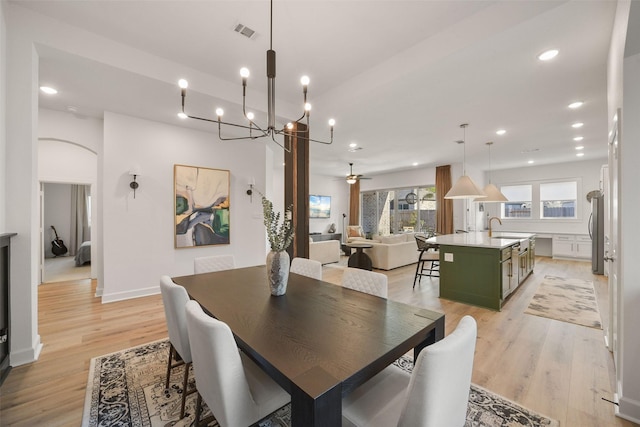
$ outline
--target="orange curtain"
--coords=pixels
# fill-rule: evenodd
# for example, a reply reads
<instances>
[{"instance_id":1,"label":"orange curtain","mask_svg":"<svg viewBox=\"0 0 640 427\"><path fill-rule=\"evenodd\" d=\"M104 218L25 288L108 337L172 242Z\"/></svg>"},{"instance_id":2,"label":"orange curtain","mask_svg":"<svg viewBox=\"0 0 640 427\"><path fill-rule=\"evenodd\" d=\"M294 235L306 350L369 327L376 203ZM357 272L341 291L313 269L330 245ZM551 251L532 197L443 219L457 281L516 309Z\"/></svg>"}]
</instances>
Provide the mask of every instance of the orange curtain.
<instances>
[{"instance_id":1,"label":"orange curtain","mask_svg":"<svg viewBox=\"0 0 640 427\"><path fill-rule=\"evenodd\" d=\"M360 208L360 180L356 180L355 184L350 184L349 212L349 225L360 225L359 206Z\"/></svg>"},{"instance_id":2,"label":"orange curtain","mask_svg":"<svg viewBox=\"0 0 640 427\"><path fill-rule=\"evenodd\" d=\"M436 167L436 196L437 200L436 211L436 232L439 234L453 234L453 200L443 198L452 187L451 170L450 165Z\"/></svg>"}]
</instances>

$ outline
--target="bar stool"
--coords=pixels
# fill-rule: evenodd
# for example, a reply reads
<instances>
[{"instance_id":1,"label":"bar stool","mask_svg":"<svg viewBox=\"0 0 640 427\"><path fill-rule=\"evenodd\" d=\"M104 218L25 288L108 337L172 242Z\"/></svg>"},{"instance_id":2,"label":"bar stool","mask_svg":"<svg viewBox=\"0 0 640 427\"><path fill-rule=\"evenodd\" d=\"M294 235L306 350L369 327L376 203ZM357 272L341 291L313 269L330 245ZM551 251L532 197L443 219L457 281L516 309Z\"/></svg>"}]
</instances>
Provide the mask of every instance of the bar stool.
<instances>
[{"instance_id":1,"label":"bar stool","mask_svg":"<svg viewBox=\"0 0 640 427\"><path fill-rule=\"evenodd\" d=\"M413 288L415 288L416 280L417 280L419 284L422 276L439 277L439 253L437 244L428 243L426 237L421 235L415 235L416 242L418 247L419 257L414 278ZM428 262L429 264L428 269L424 264ZM429 249L435 249L432 251ZM424 272L426 268L427 272Z\"/></svg>"}]
</instances>

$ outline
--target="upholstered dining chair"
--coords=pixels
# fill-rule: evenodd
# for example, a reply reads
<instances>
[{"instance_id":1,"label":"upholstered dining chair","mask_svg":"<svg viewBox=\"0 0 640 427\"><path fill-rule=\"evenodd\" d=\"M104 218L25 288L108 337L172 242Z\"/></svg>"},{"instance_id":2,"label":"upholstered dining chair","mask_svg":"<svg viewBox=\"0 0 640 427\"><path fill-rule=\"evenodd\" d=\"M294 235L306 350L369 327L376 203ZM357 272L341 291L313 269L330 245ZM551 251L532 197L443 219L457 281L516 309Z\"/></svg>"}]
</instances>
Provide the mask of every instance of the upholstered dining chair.
<instances>
[{"instance_id":1,"label":"upholstered dining chair","mask_svg":"<svg viewBox=\"0 0 640 427\"><path fill-rule=\"evenodd\" d=\"M384 298L387 298L388 290L388 280L386 275L379 273L356 268L346 268L344 271L341 284L344 287L367 293Z\"/></svg>"},{"instance_id":2,"label":"upholstered dining chair","mask_svg":"<svg viewBox=\"0 0 640 427\"><path fill-rule=\"evenodd\" d=\"M297 257L292 260L290 268L290 272L306 276L315 279L322 280L322 266L321 262L304 258Z\"/></svg>"},{"instance_id":3,"label":"upholstered dining chair","mask_svg":"<svg viewBox=\"0 0 640 427\"><path fill-rule=\"evenodd\" d=\"M196 274L219 271L232 269L235 268L235 263L233 255L220 255L216 256L198 257L194 259L194 273Z\"/></svg>"},{"instance_id":4,"label":"upholstered dining chair","mask_svg":"<svg viewBox=\"0 0 640 427\"><path fill-rule=\"evenodd\" d=\"M195 391L194 389L188 390L188 384L189 368L192 361L189 338L187 328L185 312L185 305L190 299L186 290L181 286L174 283L170 277L165 275L160 277L160 286L169 337L170 345L169 355L165 388L169 389L170 377L173 368L183 365L184 367L180 417L182 419L185 414L185 405L187 395Z\"/></svg>"},{"instance_id":5,"label":"upholstered dining chair","mask_svg":"<svg viewBox=\"0 0 640 427\"><path fill-rule=\"evenodd\" d=\"M290 402L290 395L243 353L238 350L232 333L228 325L206 314L196 301L189 301L186 305L186 315L195 375L198 395L195 424L208 423L210 419L200 420L202 409L202 400L204 400L221 427L235 426L240 427L252 425Z\"/></svg>"},{"instance_id":6,"label":"upholstered dining chair","mask_svg":"<svg viewBox=\"0 0 640 427\"><path fill-rule=\"evenodd\" d=\"M394 365L389 366L343 399L343 418L347 421L343 425L378 427L398 426L405 427L438 427L442 426L461 427L465 425L477 333L477 324L472 316L464 316L454 331L443 339L422 349L416 361L411 375Z\"/></svg>"}]
</instances>

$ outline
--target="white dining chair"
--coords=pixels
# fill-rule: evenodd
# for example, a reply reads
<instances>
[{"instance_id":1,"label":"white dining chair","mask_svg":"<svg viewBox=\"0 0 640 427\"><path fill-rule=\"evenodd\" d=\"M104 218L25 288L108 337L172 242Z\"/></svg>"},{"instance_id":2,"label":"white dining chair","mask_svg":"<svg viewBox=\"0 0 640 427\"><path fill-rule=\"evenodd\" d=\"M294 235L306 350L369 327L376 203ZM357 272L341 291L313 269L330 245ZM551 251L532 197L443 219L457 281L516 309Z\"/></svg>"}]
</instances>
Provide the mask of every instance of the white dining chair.
<instances>
[{"instance_id":1,"label":"white dining chair","mask_svg":"<svg viewBox=\"0 0 640 427\"><path fill-rule=\"evenodd\" d=\"M388 280L386 275L379 273L356 268L345 268L342 278L342 286L348 288L378 296L383 298L387 298L388 290Z\"/></svg>"},{"instance_id":2,"label":"white dining chair","mask_svg":"<svg viewBox=\"0 0 640 427\"><path fill-rule=\"evenodd\" d=\"M404 427L461 427L465 425L477 333L477 324L472 316L464 316L454 331L442 340L426 347L420 352L411 375L394 365L389 366L343 399L343 417L346 421L344 425L375 427L399 426Z\"/></svg>"},{"instance_id":3,"label":"white dining chair","mask_svg":"<svg viewBox=\"0 0 640 427\"><path fill-rule=\"evenodd\" d=\"M233 255L220 255L214 256L198 257L194 259L194 273L197 274L203 273L220 271L227 270L235 268L235 263Z\"/></svg>"},{"instance_id":4,"label":"white dining chair","mask_svg":"<svg viewBox=\"0 0 640 427\"><path fill-rule=\"evenodd\" d=\"M290 268L290 272L306 276L315 279L322 280L322 265L319 261L303 258L297 257L292 260Z\"/></svg>"},{"instance_id":5,"label":"white dining chair","mask_svg":"<svg viewBox=\"0 0 640 427\"><path fill-rule=\"evenodd\" d=\"M185 305L190 299L186 290L181 286L174 283L170 277L165 275L160 277L160 286L170 343L169 355L165 388L169 389L171 370L176 367L184 365L183 382L183 386L181 398L181 403L180 420L185 416L186 396L196 390L188 390L188 380L189 370L192 360L185 313Z\"/></svg>"},{"instance_id":6,"label":"white dining chair","mask_svg":"<svg viewBox=\"0 0 640 427\"><path fill-rule=\"evenodd\" d=\"M221 427L242 427L252 425L290 402L290 395L283 389L249 358L238 350L232 333L228 325L206 314L196 301L189 301L186 306L186 315L192 353L194 372L199 393L195 417L196 425L201 424L200 416L203 399ZM203 422L210 422L206 418Z\"/></svg>"}]
</instances>

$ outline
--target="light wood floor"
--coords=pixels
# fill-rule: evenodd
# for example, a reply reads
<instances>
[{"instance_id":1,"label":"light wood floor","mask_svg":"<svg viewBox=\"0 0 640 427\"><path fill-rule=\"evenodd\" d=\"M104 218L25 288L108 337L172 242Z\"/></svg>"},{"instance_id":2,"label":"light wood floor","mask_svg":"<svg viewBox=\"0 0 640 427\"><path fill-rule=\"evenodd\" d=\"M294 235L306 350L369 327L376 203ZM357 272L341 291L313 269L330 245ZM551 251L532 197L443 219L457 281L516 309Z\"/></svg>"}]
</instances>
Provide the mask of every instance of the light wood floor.
<instances>
[{"instance_id":1,"label":"light wood floor","mask_svg":"<svg viewBox=\"0 0 640 427\"><path fill-rule=\"evenodd\" d=\"M411 288L415 266L409 266L386 272L389 278L389 298L444 312L446 316L446 334L452 330L463 315L471 314L478 322L478 336L473 375L473 382L533 410L559 420L562 426L630 426L634 425L615 417L613 405L601 399L612 399L614 379L612 357L604 346L603 331L529 315L523 313L536 289L545 275L594 280L603 322L607 321L607 283L604 277L591 275L589 262L554 261L540 256L533 274L509 300L501 313L439 299L437 279L422 278L422 285ZM75 281L41 285L39 289L39 331L44 347L39 360L32 364L14 368L0 389L0 426L79 426L81 421L90 358L167 337L163 308L160 295L107 304L94 297L95 282L80 280ZM325 281L340 283L342 269L326 266L324 270Z\"/></svg>"}]
</instances>

